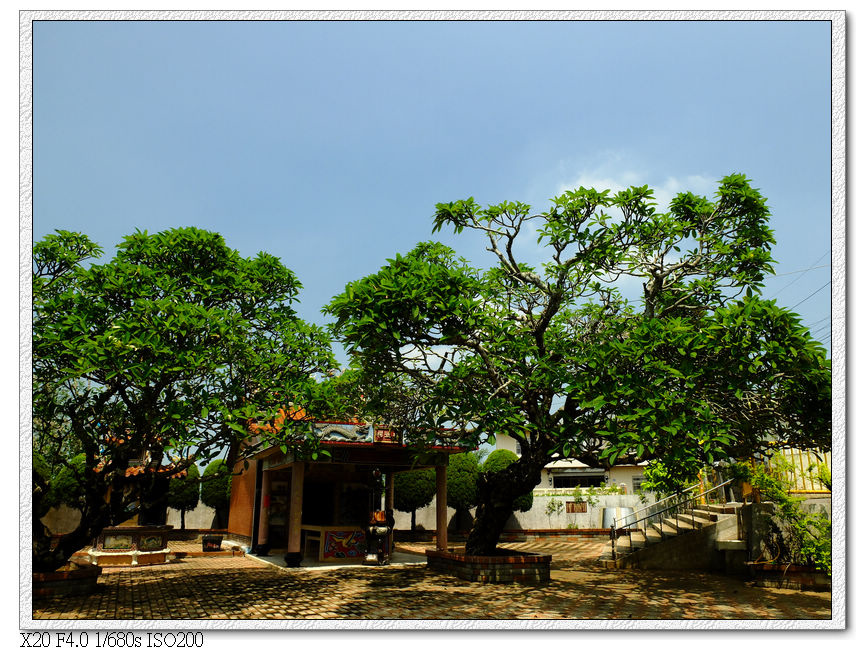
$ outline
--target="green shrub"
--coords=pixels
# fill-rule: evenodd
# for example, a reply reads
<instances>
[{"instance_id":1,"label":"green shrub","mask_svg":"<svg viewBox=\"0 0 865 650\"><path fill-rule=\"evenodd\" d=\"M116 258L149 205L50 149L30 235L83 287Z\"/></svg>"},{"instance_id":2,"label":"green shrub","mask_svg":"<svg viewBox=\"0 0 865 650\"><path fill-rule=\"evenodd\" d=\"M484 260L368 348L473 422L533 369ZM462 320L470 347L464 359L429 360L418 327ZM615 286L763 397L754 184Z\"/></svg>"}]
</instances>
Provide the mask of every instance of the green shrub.
<instances>
[{"instance_id":1,"label":"green shrub","mask_svg":"<svg viewBox=\"0 0 865 650\"><path fill-rule=\"evenodd\" d=\"M447 483L447 504L459 511L466 511L477 504L477 483L479 468L477 457L470 453L450 455L448 462Z\"/></svg>"},{"instance_id":2,"label":"green shrub","mask_svg":"<svg viewBox=\"0 0 865 650\"><path fill-rule=\"evenodd\" d=\"M394 507L403 512L410 512L412 516L411 522L412 530L416 527L415 517L417 509L422 508L430 504L436 492L436 480L435 469L426 469L400 473L396 474L394 478Z\"/></svg>"},{"instance_id":3,"label":"green shrub","mask_svg":"<svg viewBox=\"0 0 865 650\"><path fill-rule=\"evenodd\" d=\"M188 467L186 477L175 477L170 480L168 491L168 506L181 512L181 529L185 528L185 513L194 510L198 505L200 498L201 481L200 480L200 472L196 464L193 464Z\"/></svg>"},{"instance_id":4,"label":"green shrub","mask_svg":"<svg viewBox=\"0 0 865 650\"><path fill-rule=\"evenodd\" d=\"M786 529L792 545L779 549L781 561L800 563L826 571L831 577L831 523L825 513L806 513L800 505L804 499L790 496L792 484L786 476L790 469L786 461L776 459L774 468L761 464L750 465L743 463L738 463L731 467L729 474L739 480L744 480L752 484L759 492L761 500L772 502L776 508L776 514Z\"/></svg>"},{"instance_id":5,"label":"green shrub","mask_svg":"<svg viewBox=\"0 0 865 650\"><path fill-rule=\"evenodd\" d=\"M482 467L482 472L499 472L518 460L517 456L514 452L504 449L499 449L491 453L487 458ZM531 491L516 498L513 503L513 508L515 511L526 512L532 508L533 502L533 493Z\"/></svg>"},{"instance_id":6,"label":"green shrub","mask_svg":"<svg viewBox=\"0 0 865 650\"><path fill-rule=\"evenodd\" d=\"M230 504L231 481L232 475L224 460L218 459L209 464L202 475L201 492L201 501L216 511L217 521L220 527L223 520L223 514Z\"/></svg>"}]
</instances>

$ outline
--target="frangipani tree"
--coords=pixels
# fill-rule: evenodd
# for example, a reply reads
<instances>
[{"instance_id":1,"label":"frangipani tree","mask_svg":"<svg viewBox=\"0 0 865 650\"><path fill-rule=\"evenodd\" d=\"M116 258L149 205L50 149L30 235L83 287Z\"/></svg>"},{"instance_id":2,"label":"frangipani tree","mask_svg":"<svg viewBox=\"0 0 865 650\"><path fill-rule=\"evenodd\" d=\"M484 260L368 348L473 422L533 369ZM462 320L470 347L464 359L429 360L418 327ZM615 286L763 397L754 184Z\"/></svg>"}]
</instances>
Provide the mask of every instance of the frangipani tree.
<instances>
[{"instance_id":1,"label":"frangipani tree","mask_svg":"<svg viewBox=\"0 0 865 650\"><path fill-rule=\"evenodd\" d=\"M49 471L33 473L34 570L52 570L96 536L104 526L126 520L131 505L145 506L170 474L229 451L229 467L240 457L250 423L271 420L279 408L293 401L315 415L310 403L321 391L315 376L335 366L326 333L298 318L292 307L301 287L296 276L275 257L264 253L247 259L228 247L219 234L192 228L177 228L153 235L140 231L123 239L114 258L105 264L85 264L102 251L83 234L61 231L34 244L33 309L33 447L44 459ZM38 519L50 487L46 480L76 454L83 454L81 524L54 547L49 533ZM283 444L302 449L316 445L298 421L297 428L283 427L260 444ZM146 471L130 472L130 463L146 462ZM170 464L171 456L184 459Z\"/></svg>"},{"instance_id":2,"label":"frangipani tree","mask_svg":"<svg viewBox=\"0 0 865 650\"><path fill-rule=\"evenodd\" d=\"M772 272L772 234L765 200L742 174L723 178L714 200L685 193L676 196L667 212L657 211L649 187L635 187L615 193L581 188L556 197L547 211L533 214L528 205L511 201L483 208L472 199L437 205L433 227L483 232L494 264L486 271L474 268L441 243L427 242L389 261L379 272L350 284L326 308L336 319L332 330L344 343L362 373L363 392L370 411L399 416L394 421L425 443L441 440L444 427L463 443L474 446L503 433L520 440L522 457L500 472L481 475L475 521L465 550L472 555L493 552L513 500L538 484L541 470L555 454L608 468L624 455L671 463L710 462L754 452L777 440L799 447L830 444L830 372L826 355L794 314L758 296L765 276ZM537 269L517 258L517 238L533 230L548 259ZM618 286L628 276L642 283L641 299L627 299Z\"/></svg>"}]
</instances>

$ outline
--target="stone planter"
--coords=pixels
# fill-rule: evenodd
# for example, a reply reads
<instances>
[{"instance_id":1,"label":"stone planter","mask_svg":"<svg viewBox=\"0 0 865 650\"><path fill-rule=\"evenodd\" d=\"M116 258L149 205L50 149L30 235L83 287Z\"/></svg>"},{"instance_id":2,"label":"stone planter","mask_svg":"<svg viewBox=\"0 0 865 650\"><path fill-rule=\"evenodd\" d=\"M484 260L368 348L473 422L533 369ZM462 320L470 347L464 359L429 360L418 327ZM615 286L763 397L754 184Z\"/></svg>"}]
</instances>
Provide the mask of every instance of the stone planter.
<instances>
[{"instance_id":1,"label":"stone planter","mask_svg":"<svg viewBox=\"0 0 865 650\"><path fill-rule=\"evenodd\" d=\"M53 572L33 572L33 597L42 597L58 595L75 595L92 593L95 589L103 568L78 560L71 560L64 568Z\"/></svg>"},{"instance_id":2,"label":"stone planter","mask_svg":"<svg viewBox=\"0 0 865 650\"><path fill-rule=\"evenodd\" d=\"M487 556L468 556L460 552L426 550L427 566L433 571L449 574L464 580L486 583L519 583L536 584L550 582L550 565L552 556L499 549L497 555Z\"/></svg>"},{"instance_id":3,"label":"stone planter","mask_svg":"<svg viewBox=\"0 0 865 650\"><path fill-rule=\"evenodd\" d=\"M792 564L780 564L758 563L749 565L750 573L756 585L766 587L791 589L805 591L831 591L831 578L823 571L810 567Z\"/></svg>"},{"instance_id":4,"label":"stone planter","mask_svg":"<svg viewBox=\"0 0 865 650\"><path fill-rule=\"evenodd\" d=\"M93 564L101 566L132 566L164 563L168 561L170 551L167 545L167 537L173 526L117 526L104 528L96 540L90 552L90 559Z\"/></svg>"}]
</instances>

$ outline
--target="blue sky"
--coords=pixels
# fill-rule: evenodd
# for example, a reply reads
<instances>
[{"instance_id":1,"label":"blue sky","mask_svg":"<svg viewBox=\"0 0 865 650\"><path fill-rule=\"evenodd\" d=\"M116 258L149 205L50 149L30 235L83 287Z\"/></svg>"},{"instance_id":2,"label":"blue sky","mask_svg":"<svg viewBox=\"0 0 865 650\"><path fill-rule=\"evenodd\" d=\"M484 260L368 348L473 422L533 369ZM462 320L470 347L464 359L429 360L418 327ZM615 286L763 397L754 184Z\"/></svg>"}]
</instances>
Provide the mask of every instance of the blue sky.
<instances>
[{"instance_id":1,"label":"blue sky","mask_svg":"<svg viewBox=\"0 0 865 650\"><path fill-rule=\"evenodd\" d=\"M767 279L765 295L797 310L827 347L829 342L831 186L830 24L826 22L106 22L60 21L35 24L33 47L33 230L35 240L58 228L84 231L112 253L114 245L136 229L156 230L189 225L222 232L230 246L249 256L263 249L280 257L303 282L300 315L323 325L320 308L348 282L377 270L390 257L430 238L434 203L472 196L482 204L520 199L542 210L553 195L579 185L616 188L648 183L664 201L682 189L712 195L720 177L743 171L768 199L778 242L774 252L778 277ZM476 238L437 235L480 265L492 262Z\"/></svg>"}]
</instances>

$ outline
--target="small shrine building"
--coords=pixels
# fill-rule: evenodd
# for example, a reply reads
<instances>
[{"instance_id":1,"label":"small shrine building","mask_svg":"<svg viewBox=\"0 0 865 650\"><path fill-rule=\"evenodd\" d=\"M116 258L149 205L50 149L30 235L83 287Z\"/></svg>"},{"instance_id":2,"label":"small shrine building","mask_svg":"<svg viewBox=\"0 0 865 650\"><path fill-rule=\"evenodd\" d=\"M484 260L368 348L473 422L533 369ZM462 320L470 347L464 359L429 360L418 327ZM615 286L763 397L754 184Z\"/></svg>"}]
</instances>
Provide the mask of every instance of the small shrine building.
<instances>
[{"instance_id":1,"label":"small shrine building","mask_svg":"<svg viewBox=\"0 0 865 650\"><path fill-rule=\"evenodd\" d=\"M402 436L391 429L358 422L311 422L322 449L330 455L319 454L316 460L297 458L291 451L285 452L278 447L264 449L236 467L231 486L228 533L247 542L253 554L266 553L270 549L286 549L287 566L298 566L304 556L314 556L321 562L363 558L365 531L372 510L393 510L394 498L394 475L401 472L432 467L436 469L436 547L447 550L447 502L446 487L448 455L467 450L452 446L425 447L422 454L404 444Z\"/></svg>"}]
</instances>

